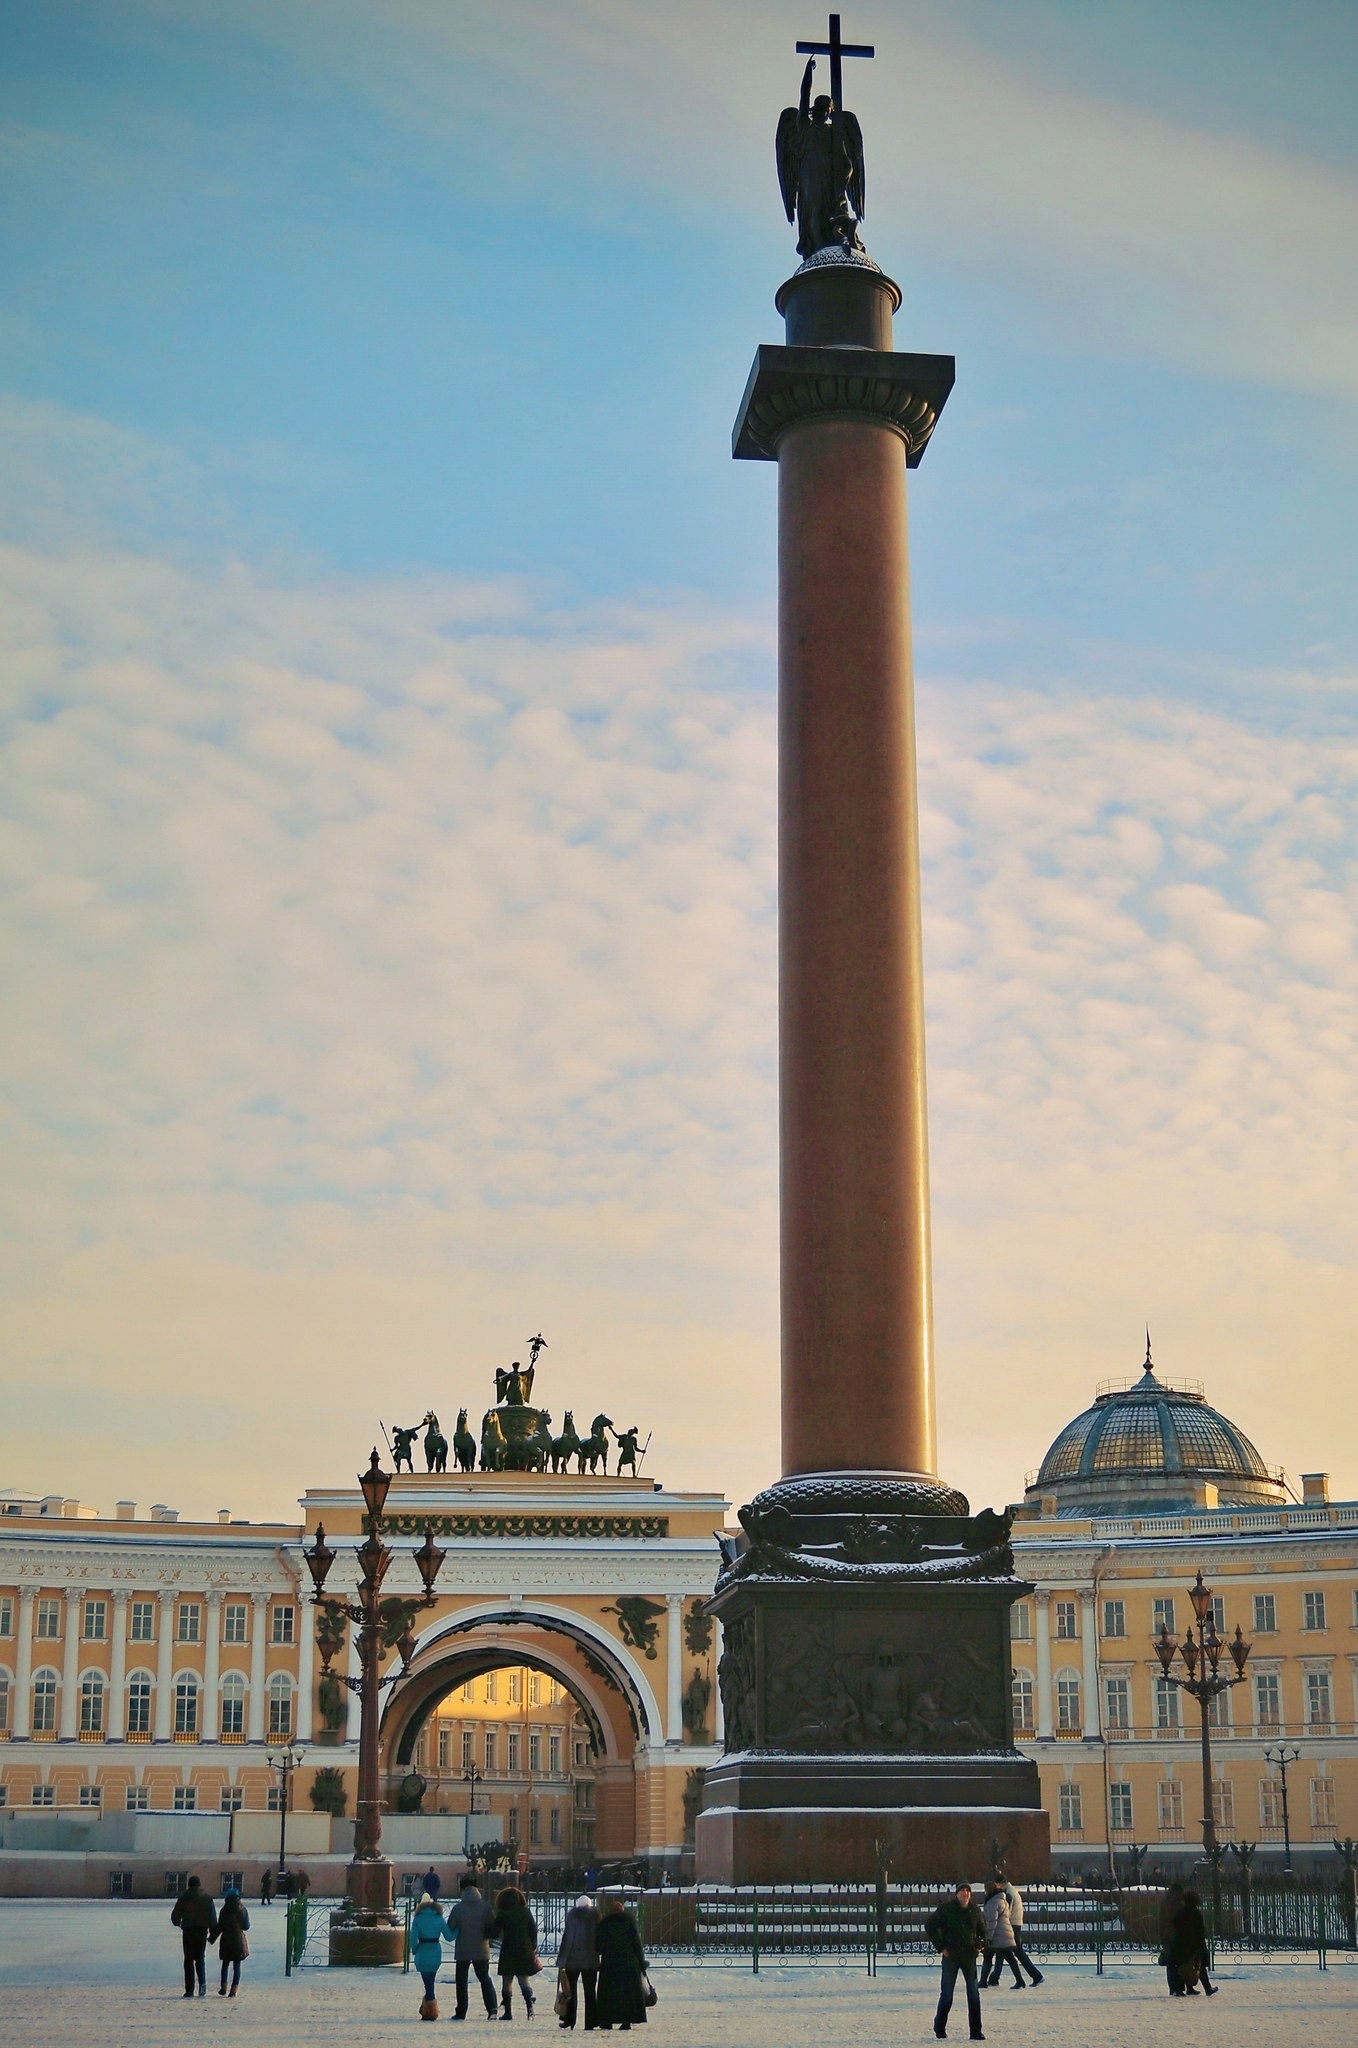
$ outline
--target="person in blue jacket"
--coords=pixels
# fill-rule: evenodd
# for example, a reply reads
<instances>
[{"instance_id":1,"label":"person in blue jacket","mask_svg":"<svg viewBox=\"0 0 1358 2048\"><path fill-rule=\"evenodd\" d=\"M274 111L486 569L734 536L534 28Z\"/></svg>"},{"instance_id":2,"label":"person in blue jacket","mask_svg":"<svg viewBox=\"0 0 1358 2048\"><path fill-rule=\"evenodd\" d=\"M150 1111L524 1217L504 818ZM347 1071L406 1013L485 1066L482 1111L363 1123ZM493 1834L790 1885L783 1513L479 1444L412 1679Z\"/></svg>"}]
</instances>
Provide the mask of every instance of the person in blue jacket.
<instances>
[{"instance_id":1,"label":"person in blue jacket","mask_svg":"<svg viewBox=\"0 0 1358 2048\"><path fill-rule=\"evenodd\" d=\"M420 2019L435 2020L439 2017L436 1996L436 1980L443 1956L443 1941L454 1942L457 1936L449 1927L435 1899L425 1891L411 1923L410 1933L412 1961L423 1982L425 1997L420 2008Z\"/></svg>"}]
</instances>

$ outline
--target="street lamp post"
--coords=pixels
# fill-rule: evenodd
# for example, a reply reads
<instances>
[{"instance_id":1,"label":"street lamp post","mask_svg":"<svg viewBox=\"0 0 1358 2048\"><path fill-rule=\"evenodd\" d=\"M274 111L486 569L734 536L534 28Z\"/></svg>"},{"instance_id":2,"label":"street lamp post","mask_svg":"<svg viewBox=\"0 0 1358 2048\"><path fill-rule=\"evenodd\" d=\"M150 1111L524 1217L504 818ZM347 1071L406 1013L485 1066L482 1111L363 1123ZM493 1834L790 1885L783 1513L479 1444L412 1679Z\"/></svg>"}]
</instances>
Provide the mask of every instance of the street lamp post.
<instances>
[{"instance_id":1,"label":"street lamp post","mask_svg":"<svg viewBox=\"0 0 1358 2048\"><path fill-rule=\"evenodd\" d=\"M1281 1781L1281 1795L1284 1841L1284 1869L1289 1875L1292 1871L1289 1800L1287 1780L1287 1771L1290 1765L1299 1759L1300 1751L1296 1745L1289 1747L1281 1742L1274 1748L1265 1748L1264 1759L1278 1769Z\"/></svg>"},{"instance_id":2,"label":"street lamp post","mask_svg":"<svg viewBox=\"0 0 1358 2048\"><path fill-rule=\"evenodd\" d=\"M290 1806L290 1789L292 1776L300 1764L305 1753L301 1746L289 1742L280 1749L267 1751L268 1766L278 1774L280 1791L279 1879L283 1879L286 1869L286 1834L287 1818Z\"/></svg>"},{"instance_id":3,"label":"street lamp post","mask_svg":"<svg viewBox=\"0 0 1358 2048\"><path fill-rule=\"evenodd\" d=\"M1155 1646L1165 1679L1197 1701L1200 1706L1203 1810L1202 1829L1204 1852L1211 1866L1215 1933L1220 1917L1220 1848L1216 1837L1209 1712L1213 1702L1244 1679L1250 1648L1238 1624L1229 1643L1216 1631L1211 1590L1204 1585L1201 1569L1188 1593L1198 1625L1197 1639L1190 1624L1181 1645L1163 1621ZM1188 1675L1180 1676L1171 1667L1177 1654ZM1219 1667L1227 1654L1235 1669L1224 1671Z\"/></svg>"},{"instance_id":4,"label":"street lamp post","mask_svg":"<svg viewBox=\"0 0 1358 2048\"><path fill-rule=\"evenodd\" d=\"M353 1599L324 1594L325 1582L336 1557L319 1522L312 1548L303 1553L314 1584L313 1600L321 1610L322 1622L316 1633L324 1672L357 1694L360 1704L359 1761L354 1852L348 1871L345 1913L332 1920L330 1961L383 1964L399 1957L402 1931L393 1914L394 1868L381 1852L381 1806L379 1756L381 1689L405 1673L415 1646L411 1625L418 1610L435 1604L434 1582L447 1554L434 1545L431 1525L426 1522L424 1542L413 1554L423 1587L421 1596L382 1596L382 1586L395 1554L384 1540L383 1509L393 1475L382 1470L375 1447L367 1470L358 1476L366 1507L366 1540L354 1550L360 1571ZM356 1630L359 1675L330 1672L335 1657L345 1644L350 1626ZM401 1667L383 1675L380 1660L389 1646L400 1652Z\"/></svg>"}]
</instances>

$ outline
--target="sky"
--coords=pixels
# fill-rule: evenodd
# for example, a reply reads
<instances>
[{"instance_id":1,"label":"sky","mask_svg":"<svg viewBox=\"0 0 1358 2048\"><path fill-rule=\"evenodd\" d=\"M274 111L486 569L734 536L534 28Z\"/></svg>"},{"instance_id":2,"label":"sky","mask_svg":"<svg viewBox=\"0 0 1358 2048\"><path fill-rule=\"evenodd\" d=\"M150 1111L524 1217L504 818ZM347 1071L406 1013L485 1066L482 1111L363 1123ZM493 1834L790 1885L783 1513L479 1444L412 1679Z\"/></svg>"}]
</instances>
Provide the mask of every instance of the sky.
<instances>
[{"instance_id":1,"label":"sky","mask_svg":"<svg viewBox=\"0 0 1358 2048\"><path fill-rule=\"evenodd\" d=\"M489 1405L493 1372L542 1330L545 1404L641 1424L651 1476L745 1499L777 1472L773 469L730 461L729 432L754 346L780 337L772 296L797 259L775 192L771 134L823 18L782 0L231 0L9 0L0 93L0 1362L5 1486L265 1517L357 1467L377 1426ZM1007 1502L1099 1380L1136 1372L1148 1323L1163 1375L1200 1381L1273 1463L1358 1497L1354 1183L1358 1157L1358 714L1358 15L1347 1L864 0L843 26L878 52L846 73L867 140L867 248L902 286L896 346L957 356L957 385L911 490L942 1471L978 1504Z\"/></svg>"}]
</instances>

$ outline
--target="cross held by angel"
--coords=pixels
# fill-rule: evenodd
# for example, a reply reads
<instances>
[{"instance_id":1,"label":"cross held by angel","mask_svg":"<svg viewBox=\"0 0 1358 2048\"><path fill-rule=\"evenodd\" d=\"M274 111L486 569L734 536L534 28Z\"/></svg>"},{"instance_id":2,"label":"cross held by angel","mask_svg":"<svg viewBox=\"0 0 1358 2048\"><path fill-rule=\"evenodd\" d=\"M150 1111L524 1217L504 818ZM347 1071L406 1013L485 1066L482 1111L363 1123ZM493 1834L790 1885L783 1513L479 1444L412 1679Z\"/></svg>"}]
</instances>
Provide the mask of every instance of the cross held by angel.
<instances>
[{"instance_id":1,"label":"cross held by angel","mask_svg":"<svg viewBox=\"0 0 1358 2048\"><path fill-rule=\"evenodd\" d=\"M797 42L798 51L828 53L831 67L831 94L810 98L816 58L810 54L803 76L798 107L784 108L777 125L775 151L779 185L788 220L797 222L799 253L805 260L823 248L838 245L848 250L862 251L857 225L865 215L865 172L862 130L856 116L842 108L842 57L874 55L871 46L845 45L839 36L839 16L831 15L828 43Z\"/></svg>"}]
</instances>

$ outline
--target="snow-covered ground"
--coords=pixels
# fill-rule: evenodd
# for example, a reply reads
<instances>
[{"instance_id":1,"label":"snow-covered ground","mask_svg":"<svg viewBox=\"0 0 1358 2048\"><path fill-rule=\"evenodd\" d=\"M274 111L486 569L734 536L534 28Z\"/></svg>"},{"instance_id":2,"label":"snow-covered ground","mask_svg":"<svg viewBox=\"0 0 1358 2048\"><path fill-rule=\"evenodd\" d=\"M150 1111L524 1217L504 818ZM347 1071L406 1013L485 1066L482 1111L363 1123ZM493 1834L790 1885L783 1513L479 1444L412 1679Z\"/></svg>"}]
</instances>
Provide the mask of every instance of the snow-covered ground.
<instances>
[{"instance_id":1,"label":"snow-covered ground","mask_svg":"<svg viewBox=\"0 0 1358 2048\"><path fill-rule=\"evenodd\" d=\"M418 2027L419 1979L387 1971L335 1971L307 1966L288 1980L282 1971L282 1910L255 1910L241 1996L233 2003L216 1997L213 1950L209 1950L209 1997L184 2009L177 1934L169 1924L169 1904L0 1901L0 2043L5 2048L160 2048L160 2044L248 2042L262 2048L367 2047L389 2043L393 2028ZM1043 1987L985 1994L986 2038L1009 2048L1212 2048L1351 2048L1358 2039L1358 1963L1335 1955L1323 1974L1313 1957L1245 1963L1221 1957L1221 1996L1169 2005L1162 1973L1147 1961L1111 1963L1100 1979L1091 1960L1051 1961ZM662 2048L882 2048L882 2043L929 2042L938 1971L924 1962L885 1964L872 1980L863 1966L763 1964L756 1978L747 1960L696 1967L656 1963L653 1973L660 1999L645 2040ZM545 1970L535 2036L553 2037L552 1975ZM965 2005L955 2007L949 2036L966 2039ZM485 2024L474 2007L468 2030L482 2035ZM441 1981L442 2010L451 2011L450 1986Z\"/></svg>"}]
</instances>

